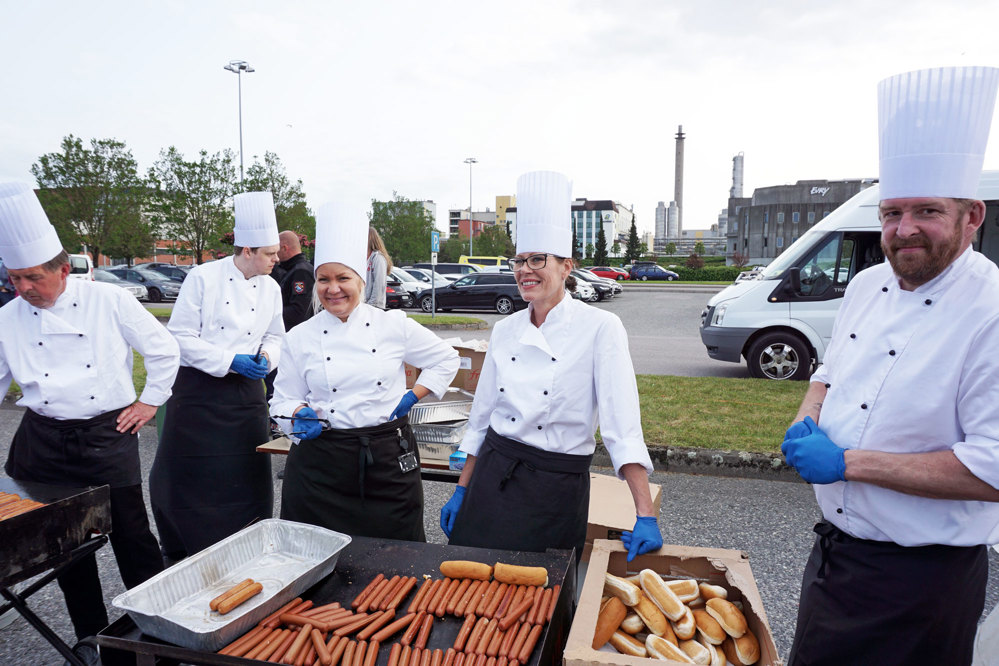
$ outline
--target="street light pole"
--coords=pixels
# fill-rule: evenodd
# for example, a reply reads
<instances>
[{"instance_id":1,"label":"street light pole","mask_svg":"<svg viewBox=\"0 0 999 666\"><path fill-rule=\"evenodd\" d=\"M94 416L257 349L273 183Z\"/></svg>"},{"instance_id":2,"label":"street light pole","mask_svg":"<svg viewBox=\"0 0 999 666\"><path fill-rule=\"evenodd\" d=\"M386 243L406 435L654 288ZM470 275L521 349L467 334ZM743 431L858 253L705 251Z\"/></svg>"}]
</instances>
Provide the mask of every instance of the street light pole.
<instances>
[{"instance_id":1,"label":"street light pole","mask_svg":"<svg viewBox=\"0 0 999 666\"><path fill-rule=\"evenodd\" d=\"M469 165L469 217L470 227L469 250L469 256L473 255L474 222L472 210L472 165L478 161L478 160L473 157L469 157L463 161Z\"/></svg>"},{"instance_id":2,"label":"street light pole","mask_svg":"<svg viewBox=\"0 0 999 666\"><path fill-rule=\"evenodd\" d=\"M238 84L239 133L240 155L240 166L241 182L242 184L244 171L243 152L242 125L241 100L241 72L251 73L255 71L246 61L240 60L233 60L223 69L237 74Z\"/></svg>"}]
</instances>

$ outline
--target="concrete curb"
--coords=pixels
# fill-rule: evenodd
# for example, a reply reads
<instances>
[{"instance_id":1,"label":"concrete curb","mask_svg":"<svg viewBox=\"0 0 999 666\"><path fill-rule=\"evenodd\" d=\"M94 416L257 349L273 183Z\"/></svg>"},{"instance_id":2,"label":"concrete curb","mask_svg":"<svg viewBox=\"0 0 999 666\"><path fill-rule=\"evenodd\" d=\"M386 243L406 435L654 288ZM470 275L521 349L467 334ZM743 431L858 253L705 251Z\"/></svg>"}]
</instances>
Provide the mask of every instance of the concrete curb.
<instances>
[{"instance_id":1,"label":"concrete curb","mask_svg":"<svg viewBox=\"0 0 999 666\"><path fill-rule=\"evenodd\" d=\"M734 451L651 446L649 451L655 471L702 475L761 479L797 482L804 482L797 472L786 464L781 455ZM612 467L610 456L602 445L598 444L593 460L595 466Z\"/></svg>"},{"instance_id":2,"label":"concrete curb","mask_svg":"<svg viewBox=\"0 0 999 666\"><path fill-rule=\"evenodd\" d=\"M480 330L489 328L489 324L483 320L477 323L461 324L421 324L426 328L433 330Z\"/></svg>"}]
</instances>

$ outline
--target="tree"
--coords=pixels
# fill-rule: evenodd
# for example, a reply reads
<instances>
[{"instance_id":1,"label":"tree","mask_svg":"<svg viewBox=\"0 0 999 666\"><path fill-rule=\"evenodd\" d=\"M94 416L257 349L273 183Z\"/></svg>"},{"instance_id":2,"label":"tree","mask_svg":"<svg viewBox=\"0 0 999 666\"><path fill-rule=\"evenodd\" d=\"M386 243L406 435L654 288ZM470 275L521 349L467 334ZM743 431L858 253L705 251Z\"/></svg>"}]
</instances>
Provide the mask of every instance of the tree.
<instances>
[{"instance_id":1,"label":"tree","mask_svg":"<svg viewBox=\"0 0 999 666\"><path fill-rule=\"evenodd\" d=\"M438 255L439 262L457 262L461 255L468 255L468 239L461 239L458 235L454 235L442 241Z\"/></svg>"},{"instance_id":2,"label":"tree","mask_svg":"<svg viewBox=\"0 0 999 666\"><path fill-rule=\"evenodd\" d=\"M585 259L590 259L594 254L595 248L592 243L588 243L585 248Z\"/></svg>"},{"instance_id":3,"label":"tree","mask_svg":"<svg viewBox=\"0 0 999 666\"><path fill-rule=\"evenodd\" d=\"M425 260L429 255L431 244L431 233L434 228L434 220L420 201L412 201L394 194L394 200L386 202L372 201L372 211L369 215L370 224L379 232L393 261L398 264Z\"/></svg>"},{"instance_id":4,"label":"tree","mask_svg":"<svg viewBox=\"0 0 999 666\"><path fill-rule=\"evenodd\" d=\"M677 245L673 242L669 242L664 246L664 251L666 255L675 255L677 251Z\"/></svg>"},{"instance_id":5,"label":"tree","mask_svg":"<svg viewBox=\"0 0 999 666\"><path fill-rule=\"evenodd\" d=\"M139 175L137 163L123 142L112 139L91 139L89 148L84 147L83 141L71 134L63 139L61 146L62 152L45 154L30 169L42 190L38 198L57 231L63 244L75 249L81 243L85 243L95 265L102 253L106 254L113 237L121 229L142 224L143 209L148 197L146 184Z\"/></svg>"},{"instance_id":6,"label":"tree","mask_svg":"<svg viewBox=\"0 0 999 666\"><path fill-rule=\"evenodd\" d=\"M626 264L632 262L641 257L643 250L638 237L636 224L633 216L629 232L624 259Z\"/></svg>"},{"instance_id":7,"label":"tree","mask_svg":"<svg viewBox=\"0 0 999 666\"><path fill-rule=\"evenodd\" d=\"M619 257L621 249L620 243L616 237L611 248L611 252L614 257Z\"/></svg>"},{"instance_id":8,"label":"tree","mask_svg":"<svg viewBox=\"0 0 999 666\"><path fill-rule=\"evenodd\" d=\"M576 260L580 260L579 245L578 238L576 232L575 225L573 226L572 249L572 259Z\"/></svg>"},{"instance_id":9,"label":"tree","mask_svg":"<svg viewBox=\"0 0 999 666\"><path fill-rule=\"evenodd\" d=\"M738 251L735 251L732 256L732 264L737 267L743 268L749 263L749 256Z\"/></svg>"},{"instance_id":10,"label":"tree","mask_svg":"<svg viewBox=\"0 0 999 666\"><path fill-rule=\"evenodd\" d=\"M267 150L261 164L254 155L254 163L247 170L245 179L237 190L242 192L257 191L271 191L274 200L276 217L279 230L291 230L311 238L315 238L315 218L307 206L302 181L290 182L283 165L277 154Z\"/></svg>"},{"instance_id":11,"label":"tree","mask_svg":"<svg viewBox=\"0 0 999 666\"><path fill-rule=\"evenodd\" d=\"M492 225L485 228L475 240L475 247L477 256L496 256L511 257L516 254L516 250L510 238L501 226L497 225Z\"/></svg>"},{"instance_id":12,"label":"tree","mask_svg":"<svg viewBox=\"0 0 999 666\"><path fill-rule=\"evenodd\" d=\"M686 267L693 269L700 269L704 267L704 260L699 256L695 253L690 255L686 261Z\"/></svg>"},{"instance_id":13,"label":"tree","mask_svg":"<svg viewBox=\"0 0 999 666\"><path fill-rule=\"evenodd\" d=\"M699 240L695 244L694 253L698 255L705 255L705 247L703 242Z\"/></svg>"},{"instance_id":14,"label":"tree","mask_svg":"<svg viewBox=\"0 0 999 666\"><path fill-rule=\"evenodd\" d=\"M130 267L135 257L145 257L155 253L155 246L159 236L159 225L155 214L142 215L134 224L115 225L103 251L106 256L125 258L127 263Z\"/></svg>"},{"instance_id":15,"label":"tree","mask_svg":"<svg viewBox=\"0 0 999 666\"><path fill-rule=\"evenodd\" d=\"M234 155L229 149L209 156L206 150L200 151L198 161L186 161L174 146L161 151L159 158L149 172L149 180L156 190L151 209L157 216L167 237L185 243L197 263L202 263L204 252L221 248L220 237L233 230L233 217L230 199L235 189L236 175Z\"/></svg>"},{"instance_id":16,"label":"tree","mask_svg":"<svg viewBox=\"0 0 999 666\"><path fill-rule=\"evenodd\" d=\"M598 230L597 241L593 258L595 265L602 265L607 263L607 240L603 224L600 224Z\"/></svg>"}]
</instances>

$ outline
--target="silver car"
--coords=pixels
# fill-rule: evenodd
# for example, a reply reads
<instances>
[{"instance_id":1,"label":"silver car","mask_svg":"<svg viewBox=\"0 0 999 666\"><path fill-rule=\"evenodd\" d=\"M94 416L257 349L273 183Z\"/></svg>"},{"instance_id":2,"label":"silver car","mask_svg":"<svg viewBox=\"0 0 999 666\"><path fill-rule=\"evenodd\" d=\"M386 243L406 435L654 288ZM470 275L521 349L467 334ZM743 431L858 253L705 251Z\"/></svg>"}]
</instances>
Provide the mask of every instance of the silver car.
<instances>
[{"instance_id":1,"label":"silver car","mask_svg":"<svg viewBox=\"0 0 999 666\"><path fill-rule=\"evenodd\" d=\"M113 284L124 289L133 295L136 299L141 300L147 299L148 294L147 289L144 285L130 283L122 279L110 272L102 269L94 269L93 274L94 280Z\"/></svg>"}]
</instances>

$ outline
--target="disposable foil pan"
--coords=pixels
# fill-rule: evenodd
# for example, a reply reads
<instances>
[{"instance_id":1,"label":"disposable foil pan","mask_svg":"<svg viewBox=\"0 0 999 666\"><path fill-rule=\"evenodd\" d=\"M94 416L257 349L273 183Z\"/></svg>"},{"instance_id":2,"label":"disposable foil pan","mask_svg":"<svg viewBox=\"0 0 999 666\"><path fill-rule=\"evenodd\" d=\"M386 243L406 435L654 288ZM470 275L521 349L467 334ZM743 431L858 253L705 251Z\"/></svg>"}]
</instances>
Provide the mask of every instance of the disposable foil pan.
<instances>
[{"instance_id":1,"label":"disposable foil pan","mask_svg":"<svg viewBox=\"0 0 999 666\"><path fill-rule=\"evenodd\" d=\"M460 444L464 436L468 423L467 419L448 422L428 424L417 424L412 426L415 437L418 443L450 444Z\"/></svg>"},{"instance_id":2,"label":"disposable foil pan","mask_svg":"<svg viewBox=\"0 0 999 666\"><path fill-rule=\"evenodd\" d=\"M439 423L467 419L470 413L474 395L462 389L450 388L439 401L431 395L423 399L413 406L409 413L409 420L411 425L432 423Z\"/></svg>"},{"instance_id":3,"label":"disposable foil pan","mask_svg":"<svg viewBox=\"0 0 999 666\"><path fill-rule=\"evenodd\" d=\"M269 518L257 523L184 560L114 599L112 605L128 612L142 633L191 649L213 652L233 641L267 616L331 573L335 567L340 553L351 541L350 536L319 527ZM248 577L262 584L264 590L225 615L209 610L209 601Z\"/></svg>"}]
</instances>

